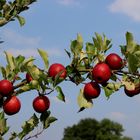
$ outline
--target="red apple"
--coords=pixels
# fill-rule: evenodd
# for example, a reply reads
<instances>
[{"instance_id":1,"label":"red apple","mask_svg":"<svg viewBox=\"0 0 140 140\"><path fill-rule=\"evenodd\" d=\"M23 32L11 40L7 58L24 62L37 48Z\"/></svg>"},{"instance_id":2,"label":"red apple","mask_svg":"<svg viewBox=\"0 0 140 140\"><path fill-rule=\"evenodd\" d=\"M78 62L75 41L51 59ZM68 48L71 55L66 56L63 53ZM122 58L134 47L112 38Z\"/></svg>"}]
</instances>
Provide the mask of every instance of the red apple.
<instances>
[{"instance_id":1,"label":"red apple","mask_svg":"<svg viewBox=\"0 0 140 140\"><path fill-rule=\"evenodd\" d=\"M93 82L88 82L90 83L86 83L84 87L84 94L85 98L90 99L97 98L100 94L100 90L101 92L100 87L98 84L99 83Z\"/></svg>"},{"instance_id":2,"label":"red apple","mask_svg":"<svg viewBox=\"0 0 140 140\"><path fill-rule=\"evenodd\" d=\"M102 83L100 84L105 83L110 79L111 75L111 71L108 65L107 64L102 62L103 63L99 63L94 66L92 70L92 76L94 80L98 83Z\"/></svg>"},{"instance_id":3,"label":"red apple","mask_svg":"<svg viewBox=\"0 0 140 140\"><path fill-rule=\"evenodd\" d=\"M15 96L11 96L9 97L5 100L3 104L3 108L4 112L8 115L13 115L19 112L20 108L21 108L21 104L19 99Z\"/></svg>"},{"instance_id":4,"label":"red apple","mask_svg":"<svg viewBox=\"0 0 140 140\"><path fill-rule=\"evenodd\" d=\"M136 88L132 90L125 89L127 88L125 86L124 90L126 95L130 97L132 97L140 93L140 88Z\"/></svg>"},{"instance_id":5,"label":"red apple","mask_svg":"<svg viewBox=\"0 0 140 140\"><path fill-rule=\"evenodd\" d=\"M114 70L118 70L122 68L123 64L123 60L122 59L119 55L115 53L113 53L109 54L106 58L105 61L108 65L110 68L110 69Z\"/></svg>"},{"instance_id":6,"label":"red apple","mask_svg":"<svg viewBox=\"0 0 140 140\"><path fill-rule=\"evenodd\" d=\"M39 113L43 113L44 111L48 110L50 106L50 102L47 96L41 95L42 96L37 96L33 101L33 107L35 111Z\"/></svg>"},{"instance_id":7,"label":"red apple","mask_svg":"<svg viewBox=\"0 0 140 140\"><path fill-rule=\"evenodd\" d=\"M32 81L33 79L29 73L26 73L26 79L28 83Z\"/></svg>"},{"instance_id":8,"label":"red apple","mask_svg":"<svg viewBox=\"0 0 140 140\"><path fill-rule=\"evenodd\" d=\"M53 78L54 79L56 75L58 75L60 72L61 74L60 73L60 78L65 79L66 75L66 71L65 67L61 64L57 63L53 63L55 64L52 64L49 68L48 72L49 76ZM61 72L62 72L62 73L61 73Z\"/></svg>"},{"instance_id":9,"label":"red apple","mask_svg":"<svg viewBox=\"0 0 140 140\"><path fill-rule=\"evenodd\" d=\"M13 89L13 87L12 83L8 80L4 79L5 80L1 80L0 83L0 94L3 96L8 96L12 93Z\"/></svg>"}]
</instances>

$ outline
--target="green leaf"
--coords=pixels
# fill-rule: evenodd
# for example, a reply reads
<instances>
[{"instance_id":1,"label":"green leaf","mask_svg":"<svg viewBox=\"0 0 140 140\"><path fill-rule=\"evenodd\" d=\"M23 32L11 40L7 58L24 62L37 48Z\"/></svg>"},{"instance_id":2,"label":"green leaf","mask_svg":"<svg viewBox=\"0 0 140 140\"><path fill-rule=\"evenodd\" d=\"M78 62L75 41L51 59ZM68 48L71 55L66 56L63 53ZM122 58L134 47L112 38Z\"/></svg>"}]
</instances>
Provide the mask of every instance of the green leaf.
<instances>
[{"instance_id":1,"label":"green leaf","mask_svg":"<svg viewBox=\"0 0 140 140\"><path fill-rule=\"evenodd\" d=\"M31 75L34 80L38 80L40 77L42 73L40 69L35 65L31 66L27 66L27 72Z\"/></svg>"},{"instance_id":2,"label":"green leaf","mask_svg":"<svg viewBox=\"0 0 140 140\"><path fill-rule=\"evenodd\" d=\"M25 59L22 64L20 69L22 73L23 72L27 71L27 67L30 66L30 67L33 66L33 61L36 60L32 57L28 57L30 58Z\"/></svg>"},{"instance_id":3,"label":"green leaf","mask_svg":"<svg viewBox=\"0 0 140 140\"><path fill-rule=\"evenodd\" d=\"M20 24L20 26L23 26L25 23L25 19L22 17L18 15L16 16Z\"/></svg>"},{"instance_id":4,"label":"green leaf","mask_svg":"<svg viewBox=\"0 0 140 140\"><path fill-rule=\"evenodd\" d=\"M42 113L41 113L40 117L40 121L43 122L50 116L51 112L50 111L46 111Z\"/></svg>"},{"instance_id":5,"label":"green leaf","mask_svg":"<svg viewBox=\"0 0 140 140\"><path fill-rule=\"evenodd\" d=\"M25 91L30 91L32 89L30 85L28 84L26 85L25 85L21 87L20 88L18 91L18 93L27 92Z\"/></svg>"},{"instance_id":6,"label":"green leaf","mask_svg":"<svg viewBox=\"0 0 140 140\"><path fill-rule=\"evenodd\" d=\"M48 68L49 65L48 56L47 52L41 49L38 49L38 51L44 62L46 68Z\"/></svg>"},{"instance_id":7,"label":"green leaf","mask_svg":"<svg viewBox=\"0 0 140 140\"><path fill-rule=\"evenodd\" d=\"M13 55L7 52L5 52L7 62L10 67L11 72L12 71L15 69L15 65L13 59L14 61L14 59Z\"/></svg>"},{"instance_id":8,"label":"green leaf","mask_svg":"<svg viewBox=\"0 0 140 140\"><path fill-rule=\"evenodd\" d=\"M71 51L74 55L74 57L78 57L80 53L82 50L83 46L83 42L82 38L80 34L77 35L77 40L73 40L71 43L70 50L71 48Z\"/></svg>"},{"instance_id":9,"label":"green leaf","mask_svg":"<svg viewBox=\"0 0 140 140\"><path fill-rule=\"evenodd\" d=\"M7 76L6 72L6 69L4 67L0 67L2 75L4 79L7 79L6 74Z\"/></svg>"},{"instance_id":10,"label":"green leaf","mask_svg":"<svg viewBox=\"0 0 140 140\"><path fill-rule=\"evenodd\" d=\"M47 129L50 125L52 123L56 121L58 119L52 116L51 116L49 117L45 120L44 127L44 129Z\"/></svg>"},{"instance_id":11,"label":"green leaf","mask_svg":"<svg viewBox=\"0 0 140 140\"><path fill-rule=\"evenodd\" d=\"M104 87L103 88L106 96L109 100L109 98L112 94L120 89L122 85L122 83L118 82L120 83L114 82L116 83L113 82L111 83L109 83Z\"/></svg>"},{"instance_id":12,"label":"green leaf","mask_svg":"<svg viewBox=\"0 0 140 140\"><path fill-rule=\"evenodd\" d=\"M18 138L21 140L28 134L33 130L34 130L34 128L38 126L39 121L38 117L34 114L33 115L27 122L26 120L22 126L22 131L18 134Z\"/></svg>"},{"instance_id":13,"label":"green leaf","mask_svg":"<svg viewBox=\"0 0 140 140\"><path fill-rule=\"evenodd\" d=\"M54 87L64 80L65 79L59 76L66 70L63 70L59 72L55 77L53 84Z\"/></svg>"},{"instance_id":14,"label":"green leaf","mask_svg":"<svg viewBox=\"0 0 140 140\"><path fill-rule=\"evenodd\" d=\"M109 98L114 92L115 91L107 87L103 87L105 94L105 95L107 98L108 100Z\"/></svg>"},{"instance_id":15,"label":"green leaf","mask_svg":"<svg viewBox=\"0 0 140 140\"><path fill-rule=\"evenodd\" d=\"M39 121L39 120L35 113L33 115L27 122L33 126L34 127L38 125ZM23 127L23 126L22 125L22 127Z\"/></svg>"},{"instance_id":16,"label":"green leaf","mask_svg":"<svg viewBox=\"0 0 140 140\"><path fill-rule=\"evenodd\" d=\"M67 54L70 59L71 57L71 53L65 49L65 51Z\"/></svg>"},{"instance_id":17,"label":"green leaf","mask_svg":"<svg viewBox=\"0 0 140 140\"><path fill-rule=\"evenodd\" d=\"M127 57L128 63L128 68L130 73L133 73L137 71L138 66L137 66L139 62L137 58L134 54L128 54L128 59Z\"/></svg>"},{"instance_id":18,"label":"green leaf","mask_svg":"<svg viewBox=\"0 0 140 140\"><path fill-rule=\"evenodd\" d=\"M65 96L60 86L58 86L55 88L58 93L57 99L58 98L60 100L65 102Z\"/></svg>"},{"instance_id":19,"label":"green leaf","mask_svg":"<svg viewBox=\"0 0 140 140\"><path fill-rule=\"evenodd\" d=\"M20 66L22 62L23 63L25 59L25 57L21 55L20 55L15 58L15 60L18 67L19 64Z\"/></svg>"},{"instance_id":20,"label":"green leaf","mask_svg":"<svg viewBox=\"0 0 140 140\"><path fill-rule=\"evenodd\" d=\"M30 88L33 89L38 89L39 91L40 88L40 84L39 86L40 82L39 84L38 80L32 80L29 84Z\"/></svg>"},{"instance_id":21,"label":"green leaf","mask_svg":"<svg viewBox=\"0 0 140 140\"><path fill-rule=\"evenodd\" d=\"M97 55L97 48L93 45L95 44L90 43L86 43L86 52L89 60L92 61L93 57Z\"/></svg>"},{"instance_id":22,"label":"green leaf","mask_svg":"<svg viewBox=\"0 0 140 140\"><path fill-rule=\"evenodd\" d=\"M99 43L103 41L102 38L102 36L96 32L95 31L95 35Z\"/></svg>"},{"instance_id":23,"label":"green leaf","mask_svg":"<svg viewBox=\"0 0 140 140\"><path fill-rule=\"evenodd\" d=\"M136 47L136 43L134 41L133 34L129 32L127 32L126 35L126 45L127 43L126 50L127 52L132 53L134 52Z\"/></svg>"},{"instance_id":24,"label":"green leaf","mask_svg":"<svg viewBox=\"0 0 140 140\"><path fill-rule=\"evenodd\" d=\"M47 112L43 112L40 117L40 120L43 124L44 129L47 129L50 125L52 123L56 121L58 119L52 116L50 116L51 112L49 111L45 111Z\"/></svg>"},{"instance_id":25,"label":"green leaf","mask_svg":"<svg viewBox=\"0 0 140 140\"><path fill-rule=\"evenodd\" d=\"M0 140L4 140L1 135L0 136Z\"/></svg>"},{"instance_id":26,"label":"green leaf","mask_svg":"<svg viewBox=\"0 0 140 140\"><path fill-rule=\"evenodd\" d=\"M4 112L1 112L0 115L0 133L2 137L9 129L9 127L7 125L7 119L5 117Z\"/></svg>"},{"instance_id":27,"label":"green leaf","mask_svg":"<svg viewBox=\"0 0 140 140\"><path fill-rule=\"evenodd\" d=\"M126 45L120 45L121 51L122 54L126 56L127 52L126 54Z\"/></svg>"},{"instance_id":28,"label":"green leaf","mask_svg":"<svg viewBox=\"0 0 140 140\"><path fill-rule=\"evenodd\" d=\"M17 138L17 133L13 132L12 132L10 137L9 140L15 140L16 136Z\"/></svg>"},{"instance_id":29,"label":"green leaf","mask_svg":"<svg viewBox=\"0 0 140 140\"><path fill-rule=\"evenodd\" d=\"M99 54L104 53L112 47L111 40L107 39L107 38L103 33L103 38L100 34L96 33L95 34L96 37L93 37L94 46L95 46L97 50L97 54Z\"/></svg>"},{"instance_id":30,"label":"green leaf","mask_svg":"<svg viewBox=\"0 0 140 140\"><path fill-rule=\"evenodd\" d=\"M135 64L136 63L137 68L140 68L140 51L138 50L139 51L135 51L134 54L136 60Z\"/></svg>"},{"instance_id":31,"label":"green leaf","mask_svg":"<svg viewBox=\"0 0 140 140\"><path fill-rule=\"evenodd\" d=\"M84 97L83 90L84 89L80 89L80 92L77 99L79 107L81 108L79 109L84 108L85 109L86 108L90 108L94 105L93 104L92 100L88 100Z\"/></svg>"},{"instance_id":32,"label":"green leaf","mask_svg":"<svg viewBox=\"0 0 140 140\"><path fill-rule=\"evenodd\" d=\"M83 45L83 40L82 36L78 33L77 35L77 39L78 43L81 43L79 44Z\"/></svg>"},{"instance_id":33,"label":"green leaf","mask_svg":"<svg viewBox=\"0 0 140 140\"><path fill-rule=\"evenodd\" d=\"M4 119L5 115L4 116L4 112L0 112L0 120L3 119Z\"/></svg>"}]
</instances>

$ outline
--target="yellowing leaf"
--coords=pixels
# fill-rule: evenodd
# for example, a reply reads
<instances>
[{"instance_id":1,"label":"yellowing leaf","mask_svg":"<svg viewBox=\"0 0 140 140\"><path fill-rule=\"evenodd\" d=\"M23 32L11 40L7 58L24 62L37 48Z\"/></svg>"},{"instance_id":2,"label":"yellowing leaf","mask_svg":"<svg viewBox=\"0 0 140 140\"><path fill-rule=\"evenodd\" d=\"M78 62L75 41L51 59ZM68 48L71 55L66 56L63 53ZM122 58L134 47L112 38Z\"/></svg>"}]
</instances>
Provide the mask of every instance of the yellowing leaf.
<instances>
[{"instance_id":1,"label":"yellowing leaf","mask_svg":"<svg viewBox=\"0 0 140 140\"><path fill-rule=\"evenodd\" d=\"M15 68L14 62L13 59L14 59L12 54L7 52L5 52L7 62L10 67L10 69L12 72Z\"/></svg>"},{"instance_id":2,"label":"yellowing leaf","mask_svg":"<svg viewBox=\"0 0 140 140\"><path fill-rule=\"evenodd\" d=\"M84 89L80 89L80 92L77 99L79 107L81 108L85 108L83 109L87 108L91 108L93 105L93 104L92 100L88 100L84 97L83 90Z\"/></svg>"},{"instance_id":3,"label":"yellowing leaf","mask_svg":"<svg viewBox=\"0 0 140 140\"><path fill-rule=\"evenodd\" d=\"M46 68L48 68L49 63L48 59L48 55L47 52L41 49L38 49L38 51L44 62Z\"/></svg>"}]
</instances>

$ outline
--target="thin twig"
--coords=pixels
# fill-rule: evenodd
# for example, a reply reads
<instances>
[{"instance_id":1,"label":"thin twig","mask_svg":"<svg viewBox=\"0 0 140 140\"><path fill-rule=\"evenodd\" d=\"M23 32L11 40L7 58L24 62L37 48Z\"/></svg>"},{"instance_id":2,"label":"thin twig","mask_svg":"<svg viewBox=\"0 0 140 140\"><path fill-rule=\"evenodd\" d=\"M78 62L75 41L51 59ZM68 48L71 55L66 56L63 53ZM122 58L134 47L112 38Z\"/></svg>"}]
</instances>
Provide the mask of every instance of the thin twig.
<instances>
[{"instance_id":1,"label":"thin twig","mask_svg":"<svg viewBox=\"0 0 140 140\"><path fill-rule=\"evenodd\" d=\"M38 132L34 135L30 136L26 138L24 138L24 140L28 140L32 138L38 138L38 136L42 134L45 129L43 129L39 132Z\"/></svg>"},{"instance_id":2,"label":"thin twig","mask_svg":"<svg viewBox=\"0 0 140 140\"><path fill-rule=\"evenodd\" d=\"M16 89L28 83L27 82L26 80L14 86L14 89Z\"/></svg>"}]
</instances>

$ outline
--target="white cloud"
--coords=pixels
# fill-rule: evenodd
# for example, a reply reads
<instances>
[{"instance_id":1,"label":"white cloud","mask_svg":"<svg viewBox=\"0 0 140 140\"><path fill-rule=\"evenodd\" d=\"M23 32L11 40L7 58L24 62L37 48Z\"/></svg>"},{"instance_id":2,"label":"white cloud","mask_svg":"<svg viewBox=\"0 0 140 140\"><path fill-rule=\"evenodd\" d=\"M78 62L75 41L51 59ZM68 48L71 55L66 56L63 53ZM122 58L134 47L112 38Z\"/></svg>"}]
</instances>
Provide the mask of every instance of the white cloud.
<instances>
[{"instance_id":1,"label":"white cloud","mask_svg":"<svg viewBox=\"0 0 140 140\"><path fill-rule=\"evenodd\" d=\"M123 113L121 112L111 112L108 116L111 120L118 121L122 121L128 117Z\"/></svg>"},{"instance_id":2,"label":"white cloud","mask_svg":"<svg viewBox=\"0 0 140 140\"><path fill-rule=\"evenodd\" d=\"M111 12L116 13L122 13L130 17L136 21L140 21L140 13L139 15L140 11L140 1L138 0L115 0L111 5L110 3L109 9Z\"/></svg>"},{"instance_id":3,"label":"white cloud","mask_svg":"<svg viewBox=\"0 0 140 140\"><path fill-rule=\"evenodd\" d=\"M19 55L19 54L23 55L27 57L31 56L38 57L39 55L37 49L38 48L40 47L41 38L40 37L36 37L24 36L10 29L5 29L7 30L4 30L2 34L3 38L4 42L5 41L1 46L4 50L9 52L13 54L15 56ZM61 50L60 49L55 47L54 47L49 48L51 47L43 49L47 51L49 56L59 56L57 57L64 56L61 54L63 54ZM3 45L5 45L6 43L6 46L3 47ZM9 47L6 47L7 46Z\"/></svg>"},{"instance_id":4,"label":"white cloud","mask_svg":"<svg viewBox=\"0 0 140 140\"><path fill-rule=\"evenodd\" d=\"M51 56L63 56L64 55L64 51L63 53L60 49L56 48L49 48L51 49L47 49L48 55Z\"/></svg>"},{"instance_id":5,"label":"white cloud","mask_svg":"<svg viewBox=\"0 0 140 140\"><path fill-rule=\"evenodd\" d=\"M5 42L7 42L14 45L18 45L20 48L20 46L29 47L33 47L38 46L41 40L40 37L32 37L24 36L12 30L8 29L3 31L3 35Z\"/></svg>"},{"instance_id":6,"label":"white cloud","mask_svg":"<svg viewBox=\"0 0 140 140\"><path fill-rule=\"evenodd\" d=\"M22 55L26 57L30 57L31 56L35 57L39 56L38 51L37 53L37 49L31 48L27 48L29 49L11 49L5 50L15 56Z\"/></svg>"},{"instance_id":7,"label":"white cloud","mask_svg":"<svg viewBox=\"0 0 140 140\"><path fill-rule=\"evenodd\" d=\"M36 48L27 48L21 49L23 48L16 49L18 48L11 48L13 49L9 49L5 51L9 52L15 56L17 56L21 54L22 55L26 57L31 57L29 56L38 57L39 55L39 54ZM49 56L49 57L54 56L59 56L57 57L63 56L61 51L59 49L55 48L50 48L52 49L48 49L48 51L46 50Z\"/></svg>"},{"instance_id":8,"label":"white cloud","mask_svg":"<svg viewBox=\"0 0 140 140\"><path fill-rule=\"evenodd\" d=\"M58 0L58 3L66 6L71 5L79 5L79 4L78 0Z\"/></svg>"}]
</instances>

